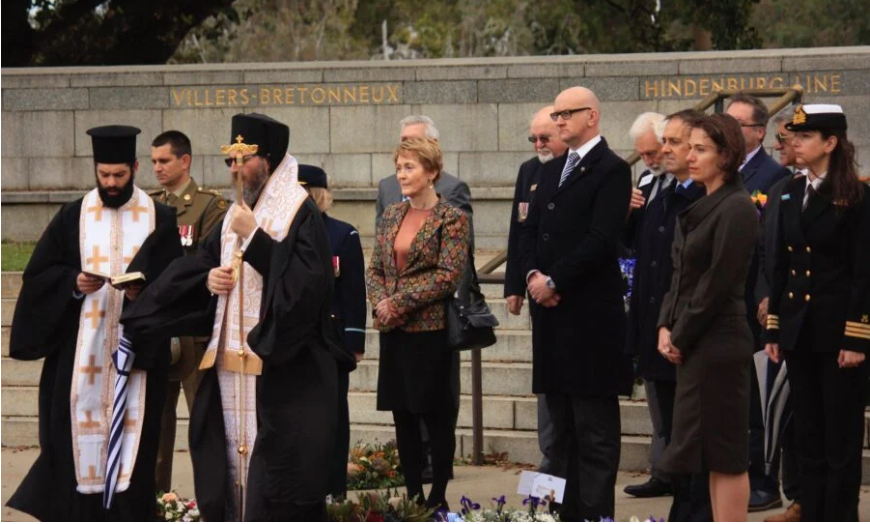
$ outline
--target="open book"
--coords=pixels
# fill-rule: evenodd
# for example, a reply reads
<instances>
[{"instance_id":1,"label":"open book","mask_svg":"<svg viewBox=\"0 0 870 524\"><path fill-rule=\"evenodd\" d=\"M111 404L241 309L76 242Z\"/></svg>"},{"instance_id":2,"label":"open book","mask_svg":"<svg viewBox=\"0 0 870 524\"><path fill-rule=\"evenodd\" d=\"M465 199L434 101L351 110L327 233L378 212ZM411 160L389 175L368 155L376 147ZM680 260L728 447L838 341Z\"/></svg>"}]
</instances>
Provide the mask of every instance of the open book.
<instances>
[{"instance_id":1,"label":"open book","mask_svg":"<svg viewBox=\"0 0 870 524\"><path fill-rule=\"evenodd\" d=\"M141 272L135 272L123 274L115 276L110 276L102 273L86 270L82 270L85 274L99 279L110 284L117 289L125 289L130 286L136 284L143 284L146 280L145 275Z\"/></svg>"}]
</instances>

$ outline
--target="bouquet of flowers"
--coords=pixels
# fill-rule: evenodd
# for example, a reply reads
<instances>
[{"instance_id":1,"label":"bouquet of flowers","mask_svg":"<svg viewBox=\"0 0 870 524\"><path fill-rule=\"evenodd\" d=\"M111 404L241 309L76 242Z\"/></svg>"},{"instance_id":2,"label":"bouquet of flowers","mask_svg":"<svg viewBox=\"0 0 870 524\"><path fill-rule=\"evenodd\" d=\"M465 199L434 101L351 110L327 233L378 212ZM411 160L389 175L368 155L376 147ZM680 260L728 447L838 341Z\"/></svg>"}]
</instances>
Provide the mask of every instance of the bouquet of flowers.
<instances>
[{"instance_id":1,"label":"bouquet of flowers","mask_svg":"<svg viewBox=\"0 0 870 524\"><path fill-rule=\"evenodd\" d=\"M626 314L629 310L630 306L630 300L632 295L633 283L633 276L635 268L636 259L632 258L624 259L626 258L619 258L619 264L623 279L626 291L624 295L624 304Z\"/></svg>"},{"instance_id":2,"label":"bouquet of flowers","mask_svg":"<svg viewBox=\"0 0 870 524\"><path fill-rule=\"evenodd\" d=\"M461 509L459 513L452 513L442 512L435 514L439 521L446 522L558 522L558 516L545 510L548 501L534 497L528 497L522 502L526 509L517 509L507 508L505 496L493 499L489 508L482 509L481 505L464 496L460 500Z\"/></svg>"},{"instance_id":3,"label":"bouquet of flowers","mask_svg":"<svg viewBox=\"0 0 870 524\"><path fill-rule=\"evenodd\" d=\"M364 445L359 443L350 451L350 461L347 467L349 490L386 489L404 485L405 483L401 470L398 452L395 441L390 441L385 444Z\"/></svg>"},{"instance_id":4,"label":"bouquet of flowers","mask_svg":"<svg viewBox=\"0 0 870 524\"><path fill-rule=\"evenodd\" d=\"M408 500L406 496L401 496L394 490L392 494L387 490L382 493L357 493L357 503L348 500L338 501L327 501L327 514L329 522L422 522L431 521L434 512L421 501Z\"/></svg>"},{"instance_id":5,"label":"bouquet of flowers","mask_svg":"<svg viewBox=\"0 0 870 524\"><path fill-rule=\"evenodd\" d=\"M173 492L158 492L156 500L157 508L157 515L159 519L168 522L201 522L201 514L195 500L191 500L183 499Z\"/></svg>"}]
</instances>

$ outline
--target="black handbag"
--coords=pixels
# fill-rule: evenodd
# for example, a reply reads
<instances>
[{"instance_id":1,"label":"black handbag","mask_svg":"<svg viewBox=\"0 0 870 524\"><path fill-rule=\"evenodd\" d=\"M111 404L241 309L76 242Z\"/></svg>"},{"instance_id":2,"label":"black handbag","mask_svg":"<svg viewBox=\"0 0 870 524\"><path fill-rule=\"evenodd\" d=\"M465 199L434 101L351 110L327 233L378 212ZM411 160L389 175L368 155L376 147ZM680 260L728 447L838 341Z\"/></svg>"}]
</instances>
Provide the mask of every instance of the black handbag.
<instances>
[{"instance_id":1,"label":"black handbag","mask_svg":"<svg viewBox=\"0 0 870 524\"><path fill-rule=\"evenodd\" d=\"M469 257L469 262L464 276L453 296L447 299L446 310L446 323L449 349L458 351L480 349L494 345L497 339L493 329L500 324L490 309L481 290L474 264L473 254Z\"/></svg>"}]
</instances>

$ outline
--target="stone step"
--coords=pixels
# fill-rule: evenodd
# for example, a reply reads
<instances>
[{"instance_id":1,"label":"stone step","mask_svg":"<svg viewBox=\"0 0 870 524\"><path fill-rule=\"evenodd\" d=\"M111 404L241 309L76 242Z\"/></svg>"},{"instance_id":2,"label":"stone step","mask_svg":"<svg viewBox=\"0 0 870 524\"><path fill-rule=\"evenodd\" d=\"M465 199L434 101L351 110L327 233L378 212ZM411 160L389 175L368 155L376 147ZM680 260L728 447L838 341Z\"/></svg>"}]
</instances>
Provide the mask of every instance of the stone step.
<instances>
[{"instance_id":1,"label":"stone step","mask_svg":"<svg viewBox=\"0 0 870 524\"><path fill-rule=\"evenodd\" d=\"M9 357L9 345L10 327L0 327L0 356L5 357Z\"/></svg>"},{"instance_id":2,"label":"stone step","mask_svg":"<svg viewBox=\"0 0 870 524\"><path fill-rule=\"evenodd\" d=\"M531 394L532 375L530 363L503 363L483 362L483 382L482 386L484 396L496 395L503 396L527 396ZM359 363L357 370L350 375L350 387L351 391L372 392L377 391L378 361L365 360ZM462 362L460 370L461 391L471 392L471 362Z\"/></svg>"},{"instance_id":3,"label":"stone step","mask_svg":"<svg viewBox=\"0 0 870 524\"><path fill-rule=\"evenodd\" d=\"M496 344L480 351L483 362L522 363L532 363L532 347L531 330L508 330L496 329ZM379 333L374 330L367 330L364 362L379 360ZM460 359L464 361L471 361L471 351L460 351Z\"/></svg>"},{"instance_id":4,"label":"stone step","mask_svg":"<svg viewBox=\"0 0 870 524\"><path fill-rule=\"evenodd\" d=\"M5 327L11 326L13 318L17 298L2 298L0 301L0 326Z\"/></svg>"},{"instance_id":5,"label":"stone step","mask_svg":"<svg viewBox=\"0 0 870 524\"><path fill-rule=\"evenodd\" d=\"M518 397L491 396L483 398L484 429L530 430L537 430L537 399L533 397ZM7 386L3 390L1 411L3 416L12 417L38 417L38 386ZM348 396L351 423L358 424L392 425L392 416L390 412L376 411L376 392L350 392ZM651 435L652 429L646 402L620 401L623 435ZM472 400L470 395L462 395L458 420L458 428L472 428ZM189 418L186 402L180 399L177 406L177 415L179 419L185 420Z\"/></svg>"},{"instance_id":6,"label":"stone step","mask_svg":"<svg viewBox=\"0 0 870 524\"><path fill-rule=\"evenodd\" d=\"M0 297L4 298L17 298L21 285L22 272L2 272L0 275Z\"/></svg>"}]
</instances>

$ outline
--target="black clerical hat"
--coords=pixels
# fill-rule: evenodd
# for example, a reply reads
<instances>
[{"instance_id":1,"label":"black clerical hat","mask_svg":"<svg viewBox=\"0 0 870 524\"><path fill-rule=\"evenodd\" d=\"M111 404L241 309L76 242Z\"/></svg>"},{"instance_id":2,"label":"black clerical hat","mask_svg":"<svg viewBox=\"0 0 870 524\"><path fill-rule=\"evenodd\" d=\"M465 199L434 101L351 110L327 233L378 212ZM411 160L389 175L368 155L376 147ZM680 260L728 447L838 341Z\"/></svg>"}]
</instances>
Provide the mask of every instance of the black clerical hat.
<instances>
[{"instance_id":1,"label":"black clerical hat","mask_svg":"<svg viewBox=\"0 0 870 524\"><path fill-rule=\"evenodd\" d=\"M792 122L786 124L785 128L791 131L801 131L824 130L832 131L839 130L847 130L847 124L846 117L840 105L834 104L809 104L797 106Z\"/></svg>"},{"instance_id":2,"label":"black clerical hat","mask_svg":"<svg viewBox=\"0 0 870 524\"><path fill-rule=\"evenodd\" d=\"M94 161L98 163L112 164L131 163L136 162L136 136L142 131L137 127L119 125L108 125L89 129L86 133L92 137Z\"/></svg>"},{"instance_id":3,"label":"black clerical hat","mask_svg":"<svg viewBox=\"0 0 870 524\"><path fill-rule=\"evenodd\" d=\"M321 188L328 189L327 176L324 170L319 167L310 165L300 164L298 167L298 177L299 183L309 188L313 188L317 187Z\"/></svg>"},{"instance_id":4,"label":"black clerical hat","mask_svg":"<svg viewBox=\"0 0 870 524\"><path fill-rule=\"evenodd\" d=\"M258 146L256 154L268 158L270 162L272 171L282 162L289 146L290 131L288 126L263 114L251 113L249 114L237 114L232 117L232 123L231 144L240 143ZM242 140L238 141L240 136Z\"/></svg>"}]
</instances>

